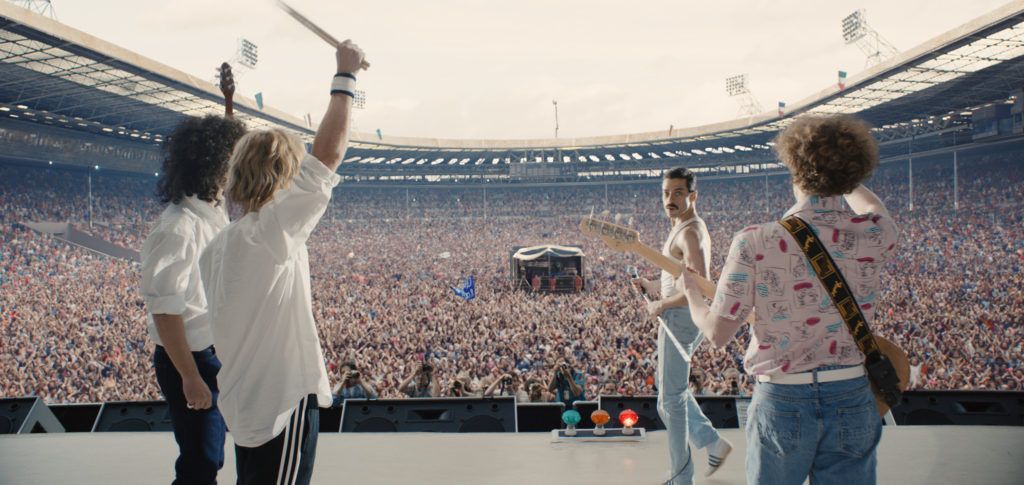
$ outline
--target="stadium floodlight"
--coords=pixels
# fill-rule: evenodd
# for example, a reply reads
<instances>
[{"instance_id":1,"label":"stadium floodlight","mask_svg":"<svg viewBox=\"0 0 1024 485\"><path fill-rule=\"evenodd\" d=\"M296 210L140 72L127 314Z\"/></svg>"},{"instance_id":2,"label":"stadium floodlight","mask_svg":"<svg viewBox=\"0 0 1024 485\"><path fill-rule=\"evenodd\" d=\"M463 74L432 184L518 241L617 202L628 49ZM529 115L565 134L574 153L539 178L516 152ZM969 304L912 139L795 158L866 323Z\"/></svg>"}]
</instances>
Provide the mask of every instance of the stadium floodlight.
<instances>
[{"instance_id":1,"label":"stadium floodlight","mask_svg":"<svg viewBox=\"0 0 1024 485\"><path fill-rule=\"evenodd\" d=\"M243 38L239 40L237 57L239 64L253 70L258 62L258 46L249 40Z\"/></svg>"},{"instance_id":2,"label":"stadium floodlight","mask_svg":"<svg viewBox=\"0 0 1024 485\"><path fill-rule=\"evenodd\" d=\"M864 9L860 9L845 17L842 21L842 32L844 41L847 45L853 43L862 38L867 34L866 29L866 17Z\"/></svg>"},{"instance_id":3,"label":"stadium floodlight","mask_svg":"<svg viewBox=\"0 0 1024 485\"><path fill-rule=\"evenodd\" d=\"M366 92L358 89L354 91L353 102L353 107L356 109L365 109L367 100Z\"/></svg>"},{"instance_id":4,"label":"stadium floodlight","mask_svg":"<svg viewBox=\"0 0 1024 485\"><path fill-rule=\"evenodd\" d=\"M726 78L726 89L729 96L737 96L749 93L747 86L747 74L742 74Z\"/></svg>"},{"instance_id":5,"label":"stadium floodlight","mask_svg":"<svg viewBox=\"0 0 1024 485\"><path fill-rule=\"evenodd\" d=\"M752 94L749 89L748 78L746 74L742 74L725 78L727 94L731 97L737 98L740 104L739 116L745 116L756 115L762 111L761 105Z\"/></svg>"},{"instance_id":6,"label":"stadium floodlight","mask_svg":"<svg viewBox=\"0 0 1024 485\"><path fill-rule=\"evenodd\" d=\"M866 13L865 9L860 9L845 17L842 21L842 33L844 41L847 45L854 44L867 56L866 67L870 67L896 55L898 50L869 25L866 19Z\"/></svg>"},{"instance_id":7,"label":"stadium floodlight","mask_svg":"<svg viewBox=\"0 0 1024 485\"><path fill-rule=\"evenodd\" d=\"M51 0L10 0L11 3L18 5L33 12L50 18L53 20L58 20L54 9Z\"/></svg>"}]
</instances>

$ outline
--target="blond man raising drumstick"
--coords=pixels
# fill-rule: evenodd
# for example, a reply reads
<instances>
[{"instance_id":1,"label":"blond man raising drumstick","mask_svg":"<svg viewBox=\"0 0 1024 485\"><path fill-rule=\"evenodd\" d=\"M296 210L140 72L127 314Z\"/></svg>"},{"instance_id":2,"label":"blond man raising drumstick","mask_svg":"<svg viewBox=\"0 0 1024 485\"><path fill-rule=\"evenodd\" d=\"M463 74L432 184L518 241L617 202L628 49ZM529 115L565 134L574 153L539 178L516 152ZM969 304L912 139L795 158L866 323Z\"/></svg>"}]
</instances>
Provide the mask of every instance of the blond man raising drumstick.
<instances>
[{"instance_id":1,"label":"blond man raising drumstick","mask_svg":"<svg viewBox=\"0 0 1024 485\"><path fill-rule=\"evenodd\" d=\"M365 63L364 54L356 45L346 41L337 45L335 74L328 108L315 137L311 154L306 154L301 139L280 129L260 130L244 136L237 144L230 160L229 197L246 212L214 238L199 260L212 320L214 341L223 365L217 380L221 386L220 407L235 442L238 484L309 483L312 475L319 423L319 407L328 407L333 400L312 310L309 263L306 241L325 212L339 176L334 173L343 158L349 134L349 119L357 73Z\"/></svg>"}]
</instances>

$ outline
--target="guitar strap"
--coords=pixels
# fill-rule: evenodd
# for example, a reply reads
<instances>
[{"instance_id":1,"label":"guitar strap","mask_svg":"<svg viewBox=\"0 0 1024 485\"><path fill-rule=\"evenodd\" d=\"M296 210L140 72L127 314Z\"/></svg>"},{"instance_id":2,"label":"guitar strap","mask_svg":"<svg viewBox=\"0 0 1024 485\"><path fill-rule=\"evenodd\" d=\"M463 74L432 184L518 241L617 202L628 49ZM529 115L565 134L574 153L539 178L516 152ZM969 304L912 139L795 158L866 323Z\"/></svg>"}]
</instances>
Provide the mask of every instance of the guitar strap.
<instances>
[{"instance_id":1,"label":"guitar strap","mask_svg":"<svg viewBox=\"0 0 1024 485\"><path fill-rule=\"evenodd\" d=\"M825 288L861 352L865 355L865 365L870 380L883 399L891 408L899 403L902 393L899 386L899 378L891 361L881 352L865 318L845 279L832 258L808 225L794 214L780 221L781 225L794 237L820 281Z\"/></svg>"}]
</instances>

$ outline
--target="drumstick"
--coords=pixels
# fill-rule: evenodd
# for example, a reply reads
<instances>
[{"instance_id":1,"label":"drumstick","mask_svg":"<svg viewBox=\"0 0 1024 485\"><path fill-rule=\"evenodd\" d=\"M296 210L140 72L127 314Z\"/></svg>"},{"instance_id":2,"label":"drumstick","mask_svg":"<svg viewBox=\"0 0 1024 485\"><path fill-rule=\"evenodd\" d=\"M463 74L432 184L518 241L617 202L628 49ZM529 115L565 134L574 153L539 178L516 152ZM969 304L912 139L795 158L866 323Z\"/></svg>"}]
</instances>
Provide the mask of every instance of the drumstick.
<instances>
[{"instance_id":1,"label":"drumstick","mask_svg":"<svg viewBox=\"0 0 1024 485\"><path fill-rule=\"evenodd\" d=\"M332 36L303 15L290 6L282 0L277 0L277 5L297 21L333 47L338 48L342 43L338 41ZM362 65L363 70L369 68L370 64L364 61Z\"/></svg>"}]
</instances>

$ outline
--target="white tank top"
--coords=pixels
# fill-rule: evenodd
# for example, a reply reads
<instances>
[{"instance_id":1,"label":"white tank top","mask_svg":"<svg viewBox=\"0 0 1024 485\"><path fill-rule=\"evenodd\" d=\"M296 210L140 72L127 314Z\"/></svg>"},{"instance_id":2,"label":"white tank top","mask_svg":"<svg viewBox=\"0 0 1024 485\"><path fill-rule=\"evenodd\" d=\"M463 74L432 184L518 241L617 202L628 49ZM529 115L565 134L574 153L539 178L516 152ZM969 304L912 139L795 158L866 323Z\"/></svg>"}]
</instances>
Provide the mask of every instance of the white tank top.
<instances>
[{"instance_id":1,"label":"white tank top","mask_svg":"<svg viewBox=\"0 0 1024 485\"><path fill-rule=\"evenodd\" d=\"M682 229L692 225L698 225L698 233L701 245L704 251L705 271L708 271L710 264L710 244L709 237L705 222L696 215L672 228L670 235L663 245L662 254L670 257L676 259L671 250L672 244L678 236ZM661 285L662 299L673 296L679 292L675 287L675 278L668 272L662 270L661 277Z\"/></svg>"}]
</instances>

